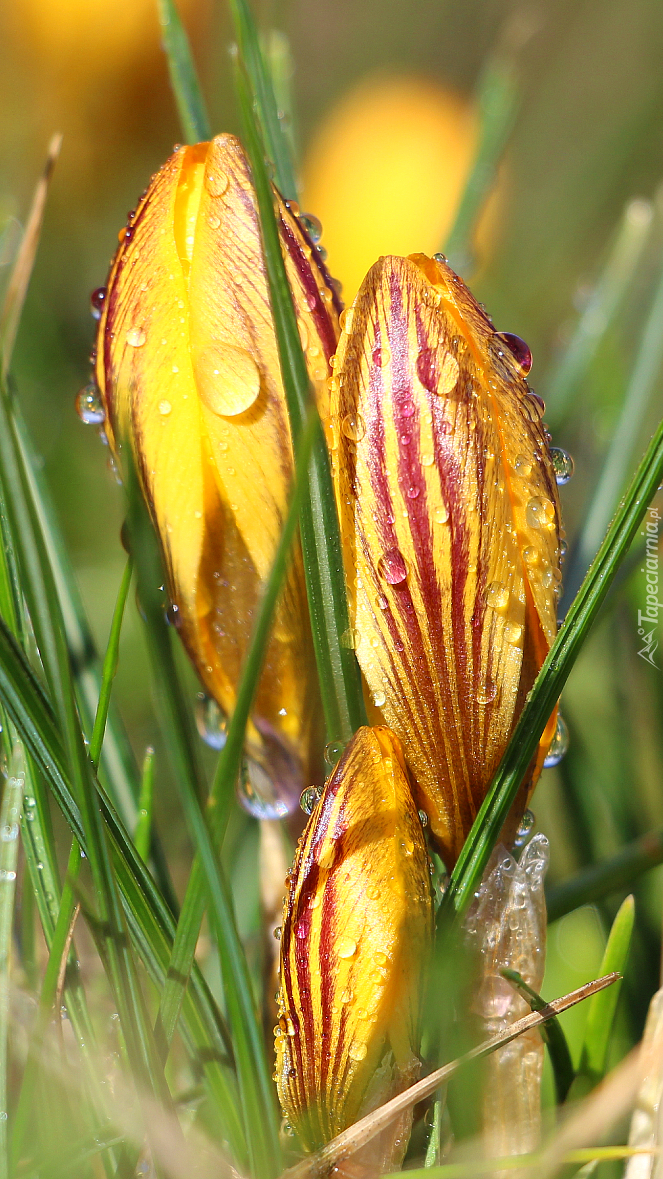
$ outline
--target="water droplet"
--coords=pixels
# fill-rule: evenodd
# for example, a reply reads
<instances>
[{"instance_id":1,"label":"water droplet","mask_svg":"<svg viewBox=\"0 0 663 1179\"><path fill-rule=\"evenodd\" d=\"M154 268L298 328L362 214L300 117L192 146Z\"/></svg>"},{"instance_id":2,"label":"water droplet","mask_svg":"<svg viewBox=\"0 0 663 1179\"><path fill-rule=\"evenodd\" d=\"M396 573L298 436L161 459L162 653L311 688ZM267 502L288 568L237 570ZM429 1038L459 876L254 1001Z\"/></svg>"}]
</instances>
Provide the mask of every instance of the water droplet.
<instances>
[{"instance_id":1,"label":"water droplet","mask_svg":"<svg viewBox=\"0 0 663 1179\"><path fill-rule=\"evenodd\" d=\"M254 404L260 392L260 374L254 359L244 350L230 345L211 344L194 356L194 374L202 402L213 412L221 416L235 416L244 412Z\"/></svg>"},{"instance_id":2,"label":"water droplet","mask_svg":"<svg viewBox=\"0 0 663 1179\"><path fill-rule=\"evenodd\" d=\"M16 871L8 869L0 869L0 882L12 882L16 880ZM43 869L43 864L39 863L37 865L38 869Z\"/></svg>"},{"instance_id":3,"label":"water droplet","mask_svg":"<svg viewBox=\"0 0 663 1179\"><path fill-rule=\"evenodd\" d=\"M532 422L537 422L541 420L545 412L545 401L537 394L530 390L523 400L522 405L525 412Z\"/></svg>"},{"instance_id":4,"label":"water droplet","mask_svg":"<svg viewBox=\"0 0 663 1179\"><path fill-rule=\"evenodd\" d=\"M434 519L436 523L441 524L447 523L449 519L449 512L447 506L443 504L437 507L434 512Z\"/></svg>"},{"instance_id":5,"label":"water droplet","mask_svg":"<svg viewBox=\"0 0 663 1179\"><path fill-rule=\"evenodd\" d=\"M532 356L531 351L526 342L516 335L511 333L496 333L496 337L504 343L516 360L524 377L528 374L532 366Z\"/></svg>"},{"instance_id":6,"label":"water droplet","mask_svg":"<svg viewBox=\"0 0 663 1179\"><path fill-rule=\"evenodd\" d=\"M407 565L403 556L398 549L391 549L384 553L378 562L378 570L380 574L389 585L398 585L403 583L407 579L408 573Z\"/></svg>"},{"instance_id":7,"label":"water droplet","mask_svg":"<svg viewBox=\"0 0 663 1179\"><path fill-rule=\"evenodd\" d=\"M227 190L229 182L228 176L222 170L206 171L204 181L205 187L210 196L215 197L220 197Z\"/></svg>"},{"instance_id":8,"label":"water droplet","mask_svg":"<svg viewBox=\"0 0 663 1179\"><path fill-rule=\"evenodd\" d=\"M556 518L554 505L549 499L541 497L534 497L529 500L526 509L526 520L528 525L533 528L537 528L547 530L551 530L555 528Z\"/></svg>"},{"instance_id":9,"label":"water droplet","mask_svg":"<svg viewBox=\"0 0 663 1179\"><path fill-rule=\"evenodd\" d=\"M346 959L353 957L357 949L357 945L356 941L349 937L345 936L340 938L336 946L336 952L339 958Z\"/></svg>"},{"instance_id":10,"label":"water droplet","mask_svg":"<svg viewBox=\"0 0 663 1179\"><path fill-rule=\"evenodd\" d=\"M433 260L439 263L447 265L447 257L443 253L439 252L433 255Z\"/></svg>"},{"instance_id":11,"label":"water droplet","mask_svg":"<svg viewBox=\"0 0 663 1179\"><path fill-rule=\"evenodd\" d=\"M515 850L523 848L530 838L536 821L534 813L528 809L523 814L513 845Z\"/></svg>"},{"instance_id":12,"label":"water droplet","mask_svg":"<svg viewBox=\"0 0 663 1179\"><path fill-rule=\"evenodd\" d=\"M281 819L296 809L301 795L301 784L299 764L275 733L266 738L263 734L265 748L257 751L255 756L248 755L244 758L236 788L237 798L243 808L255 818L263 820Z\"/></svg>"},{"instance_id":13,"label":"water droplet","mask_svg":"<svg viewBox=\"0 0 663 1179\"><path fill-rule=\"evenodd\" d=\"M316 252L319 256L322 262L326 261L328 255L326 249L321 245L319 244L315 246Z\"/></svg>"},{"instance_id":14,"label":"water droplet","mask_svg":"<svg viewBox=\"0 0 663 1179\"><path fill-rule=\"evenodd\" d=\"M508 604L510 596L510 592L507 587L497 581L488 585L485 596L487 605L496 610L504 609Z\"/></svg>"},{"instance_id":15,"label":"water droplet","mask_svg":"<svg viewBox=\"0 0 663 1179\"><path fill-rule=\"evenodd\" d=\"M561 539L559 545L559 550L560 562L563 561L568 551L568 545L565 539Z\"/></svg>"},{"instance_id":16,"label":"water droplet","mask_svg":"<svg viewBox=\"0 0 663 1179\"><path fill-rule=\"evenodd\" d=\"M322 793L322 789L320 786L312 785L304 789L300 797L300 808L306 815L310 816L320 800Z\"/></svg>"},{"instance_id":17,"label":"water droplet","mask_svg":"<svg viewBox=\"0 0 663 1179\"><path fill-rule=\"evenodd\" d=\"M374 347L372 354L372 362L378 367L384 367L389 363L390 357L390 352L388 348L384 346L380 347Z\"/></svg>"},{"instance_id":18,"label":"water droplet","mask_svg":"<svg viewBox=\"0 0 663 1179\"><path fill-rule=\"evenodd\" d=\"M506 622L504 629L504 635L505 641L513 645L518 645L522 639L523 631L522 625L512 622Z\"/></svg>"},{"instance_id":19,"label":"water droplet","mask_svg":"<svg viewBox=\"0 0 663 1179\"><path fill-rule=\"evenodd\" d=\"M214 699L203 692L197 694L195 706L195 716L198 732L207 745L216 750L222 749L226 740L226 720L224 714Z\"/></svg>"},{"instance_id":20,"label":"water droplet","mask_svg":"<svg viewBox=\"0 0 663 1179\"><path fill-rule=\"evenodd\" d=\"M522 454L518 454L513 463L514 472L526 478L531 474L532 468L532 463L529 457Z\"/></svg>"},{"instance_id":21,"label":"water droplet","mask_svg":"<svg viewBox=\"0 0 663 1179\"><path fill-rule=\"evenodd\" d=\"M76 398L75 407L79 417L86 424L92 424L99 425L105 421L105 412L101 397L100 392L95 382L90 382L80 390Z\"/></svg>"},{"instance_id":22,"label":"water droplet","mask_svg":"<svg viewBox=\"0 0 663 1179\"><path fill-rule=\"evenodd\" d=\"M478 704L484 706L494 701L497 696L497 683L487 678L486 680L477 691L476 698Z\"/></svg>"},{"instance_id":23,"label":"water droplet","mask_svg":"<svg viewBox=\"0 0 663 1179\"><path fill-rule=\"evenodd\" d=\"M319 219L312 214L302 213L299 216L300 223L312 242L317 245L322 235L322 225Z\"/></svg>"},{"instance_id":24,"label":"water droplet","mask_svg":"<svg viewBox=\"0 0 663 1179\"><path fill-rule=\"evenodd\" d=\"M414 842L408 837L404 837L400 842L400 848L404 855L408 857L412 855L414 850Z\"/></svg>"},{"instance_id":25,"label":"water droplet","mask_svg":"<svg viewBox=\"0 0 663 1179\"><path fill-rule=\"evenodd\" d=\"M276 940L280 940L282 935L282 927L277 925L273 931L273 935Z\"/></svg>"},{"instance_id":26,"label":"water droplet","mask_svg":"<svg viewBox=\"0 0 663 1179\"><path fill-rule=\"evenodd\" d=\"M100 320L104 306L107 293L107 287L99 287L92 292L90 299L92 316L96 320Z\"/></svg>"},{"instance_id":27,"label":"water droplet","mask_svg":"<svg viewBox=\"0 0 663 1179\"><path fill-rule=\"evenodd\" d=\"M342 425L341 429L346 438L352 441L359 441L365 436L366 430L364 419L358 414L348 414L343 419Z\"/></svg>"},{"instance_id":28,"label":"water droplet","mask_svg":"<svg viewBox=\"0 0 663 1179\"><path fill-rule=\"evenodd\" d=\"M351 307L344 310L339 317L339 322L341 329L349 333L352 327L353 313L353 308Z\"/></svg>"},{"instance_id":29,"label":"water droplet","mask_svg":"<svg viewBox=\"0 0 663 1179\"><path fill-rule=\"evenodd\" d=\"M0 839L3 842L11 842L17 839L19 830L18 823L11 823L13 824L4 825L0 830Z\"/></svg>"},{"instance_id":30,"label":"water droplet","mask_svg":"<svg viewBox=\"0 0 663 1179\"><path fill-rule=\"evenodd\" d=\"M345 743L339 740L332 740L325 745L324 754L325 761L331 766L335 766L342 754L345 748Z\"/></svg>"},{"instance_id":31,"label":"water droplet","mask_svg":"<svg viewBox=\"0 0 663 1179\"><path fill-rule=\"evenodd\" d=\"M158 406L159 412L162 416L166 416L170 414L172 410L172 406L171 402L166 399L160 401Z\"/></svg>"},{"instance_id":32,"label":"water droplet","mask_svg":"<svg viewBox=\"0 0 663 1179\"><path fill-rule=\"evenodd\" d=\"M531 567L537 564L539 557L539 552L534 546L526 546L523 551L523 557L525 564Z\"/></svg>"},{"instance_id":33,"label":"water droplet","mask_svg":"<svg viewBox=\"0 0 663 1179\"><path fill-rule=\"evenodd\" d=\"M350 989L346 988L342 993L340 997L340 1001L341 1005L346 1005L352 1002L353 997L353 993Z\"/></svg>"},{"instance_id":34,"label":"water droplet","mask_svg":"<svg viewBox=\"0 0 663 1179\"><path fill-rule=\"evenodd\" d=\"M368 1050L366 1044L355 1041L348 1050L348 1054L351 1060L358 1062L364 1060L367 1055Z\"/></svg>"},{"instance_id":35,"label":"water droplet","mask_svg":"<svg viewBox=\"0 0 663 1179\"><path fill-rule=\"evenodd\" d=\"M421 462L424 467L432 466L434 462L434 455L431 453L424 453L421 458Z\"/></svg>"},{"instance_id":36,"label":"water droplet","mask_svg":"<svg viewBox=\"0 0 663 1179\"><path fill-rule=\"evenodd\" d=\"M145 344L146 336L144 329L142 327L134 326L126 333L126 341L129 346L136 348L142 347Z\"/></svg>"},{"instance_id":37,"label":"water droplet","mask_svg":"<svg viewBox=\"0 0 663 1179\"><path fill-rule=\"evenodd\" d=\"M557 766L561 761L568 750L569 740L569 736L568 729L562 715L558 712L557 717L555 733L543 763L544 768L551 768Z\"/></svg>"},{"instance_id":38,"label":"water droplet","mask_svg":"<svg viewBox=\"0 0 663 1179\"><path fill-rule=\"evenodd\" d=\"M373 694L373 701L374 705L378 708L382 708L386 701L386 697L384 692L380 691Z\"/></svg>"},{"instance_id":39,"label":"water droplet","mask_svg":"<svg viewBox=\"0 0 663 1179\"><path fill-rule=\"evenodd\" d=\"M413 484L408 487L407 492L407 497L412 500L418 498L420 494L420 488L417 484Z\"/></svg>"},{"instance_id":40,"label":"water droplet","mask_svg":"<svg viewBox=\"0 0 663 1179\"><path fill-rule=\"evenodd\" d=\"M557 484L564 485L570 481L574 471L574 462L571 456L564 449L557 447L553 447L549 450Z\"/></svg>"},{"instance_id":41,"label":"water droplet","mask_svg":"<svg viewBox=\"0 0 663 1179\"><path fill-rule=\"evenodd\" d=\"M422 827L425 828L428 826L429 819L427 813L421 809L419 809L418 814Z\"/></svg>"},{"instance_id":42,"label":"water droplet","mask_svg":"<svg viewBox=\"0 0 663 1179\"><path fill-rule=\"evenodd\" d=\"M175 602L169 604L165 612L166 620L168 624L178 629L182 624L182 619L179 607Z\"/></svg>"}]
</instances>

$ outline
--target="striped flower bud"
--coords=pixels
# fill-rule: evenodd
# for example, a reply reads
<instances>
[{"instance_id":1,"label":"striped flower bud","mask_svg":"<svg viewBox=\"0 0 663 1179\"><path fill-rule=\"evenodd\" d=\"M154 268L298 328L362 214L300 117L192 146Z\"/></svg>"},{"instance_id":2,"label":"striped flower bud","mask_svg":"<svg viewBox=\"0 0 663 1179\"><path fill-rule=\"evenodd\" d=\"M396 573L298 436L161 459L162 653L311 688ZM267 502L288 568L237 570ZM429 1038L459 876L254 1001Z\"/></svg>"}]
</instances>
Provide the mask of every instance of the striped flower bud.
<instances>
[{"instance_id":1,"label":"striped flower bud","mask_svg":"<svg viewBox=\"0 0 663 1179\"><path fill-rule=\"evenodd\" d=\"M448 868L454 864L528 693L556 633L556 603L560 577L560 519L556 481L541 415L543 405L524 380L531 358L523 342L497 333L466 287L444 262L415 254L409 258L383 257L370 270L351 310L347 310L332 381L330 440L356 651L376 712L402 739L421 806L427 811L435 839ZM552 733L547 730L529 780L535 780ZM521 815L528 795L524 787L515 809Z\"/></svg>"},{"instance_id":2,"label":"striped flower bud","mask_svg":"<svg viewBox=\"0 0 663 1179\"><path fill-rule=\"evenodd\" d=\"M428 857L421 822L413 800L399 740L386 728L364 728L357 731L326 785L306 827L288 881L281 940L279 1018L276 1034L276 1081L283 1110L307 1151L318 1148L374 1106L413 1082L417 1075L423 977L434 927ZM401 1124L381 1147L383 1171L398 1162L408 1128Z\"/></svg>"},{"instance_id":3,"label":"striped flower bud","mask_svg":"<svg viewBox=\"0 0 663 1179\"><path fill-rule=\"evenodd\" d=\"M106 290L95 293L100 316L96 376L106 412L106 430L113 451L130 441L145 494L162 543L175 615L183 641L204 684L224 713L230 713L261 584L269 572L283 523L293 466L291 438L268 292L256 200L244 151L231 135L222 135L207 143L178 148L153 179L121 236ZM250 748L265 774L277 774L286 790L288 808L295 805L310 766L319 710L300 550L295 548L268 649L249 734ZM297 208L276 198L282 246L310 371L325 416L329 363L338 335L338 301L319 254L297 216Z\"/></svg>"}]
</instances>

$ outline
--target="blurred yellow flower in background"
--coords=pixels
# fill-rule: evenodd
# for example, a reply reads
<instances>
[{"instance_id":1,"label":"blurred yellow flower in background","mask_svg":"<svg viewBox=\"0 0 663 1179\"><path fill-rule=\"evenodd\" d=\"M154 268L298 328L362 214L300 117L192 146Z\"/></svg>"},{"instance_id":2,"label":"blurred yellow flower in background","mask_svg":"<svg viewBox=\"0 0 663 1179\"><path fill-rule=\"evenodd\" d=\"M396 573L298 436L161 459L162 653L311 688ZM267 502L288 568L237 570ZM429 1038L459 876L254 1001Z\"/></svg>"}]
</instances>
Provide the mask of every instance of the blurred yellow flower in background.
<instances>
[{"instance_id":1,"label":"blurred yellow flower in background","mask_svg":"<svg viewBox=\"0 0 663 1179\"><path fill-rule=\"evenodd\" d=\"M304 163L302 208L313 211L321 220L332 273L343 283L344 302L350 303L369 268L381 254L433 253L440 248L451 227L476 148L479 121L472 102L433 81L412 77L370 79L345 96L320 125Z\"/></svg>"}]
</instances>

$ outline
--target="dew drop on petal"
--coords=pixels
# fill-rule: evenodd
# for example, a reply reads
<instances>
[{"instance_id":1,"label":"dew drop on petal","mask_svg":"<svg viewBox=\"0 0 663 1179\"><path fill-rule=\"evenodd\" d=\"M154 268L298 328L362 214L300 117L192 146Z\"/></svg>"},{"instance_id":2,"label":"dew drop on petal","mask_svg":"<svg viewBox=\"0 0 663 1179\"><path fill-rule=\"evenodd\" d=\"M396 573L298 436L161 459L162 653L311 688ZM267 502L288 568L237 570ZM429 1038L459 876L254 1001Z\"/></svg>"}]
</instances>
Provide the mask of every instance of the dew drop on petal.
<instances>
[{"instance_id":1,"label":"dew drop on petal","mask_svg":"<svg viewBox=\"0 0 663 1179\"><path fill-rule=\"evenodd\" d=\"M496 699L498 691L496 683L487 678L477 691L476 696L477 703L482 706L491 703Z\"/></svg>"},{"instance_id":2,"label":"dew drop on petal","mask_svg":"<svg viewBox=\"0 0 663 1179\"><path fill-rule=\"evenodd\" d=\"M352 326L353 312L353 308L351 307L344 310L339 317L339 324L342 330L349 332Z\"/></svg>"},{"instance_id":3,"label":"dew drop on petal","mask_svg":"<svg viewBox=\"0 0 663 1179\"><path fill-rule=\"evenodd\" d=\"M389 585L398 585L403 583L407 578L408 574L408 570L406 562L401 552L397 549L391 549L384 553L378 562L378 570L380 574Z\"/></svg>"},{"instance_id":4,"label":"dew drop on petal","mask_svg":"<svg viewBox=\"0 0 663 1179\"><path fill-rule=\"evenodd\" d=\"M229 180L228 175L219 169L211 169L205 173L204 184L206 189L210 196L215 197L220 197L228 189Z\"/></svg>"},{"instance_id":5,"label":"dew drop on petal","mask_svg":"<svg viewBox=\"0 0 663 1179\"><path fill-rule=\"evenodd\" d=\"M96 320L100 320L105 302L107 291L107 287L99 287L92 292L90 299L92 316Z\"/></svg>"},{"instance_id":6,"label":"dew drop on petal","mask_svg":"<svg viewBox=\"0 0 663 1179\"><path fill-rule=\"evenodd\" d=\"M328 742L324 749L324 757L327 764L334 766L341 756L345 748L345 743L339 740L333 740Z\"/></svg>"},{"instance_id":7,"label":"dew drop on petal","mask_svg":"<svg viewBox=\"0 0 663 1179\"><path fill-rule=\"evenodd\" d=\"M341 937L336 945L336 952L338 956L343 959L348 959L354 956L357 949L357 945L356 941L349 937Z\"/></svg>"},{"instance_id":8,"label":"dew drop on petal","mask_svg":"<svg viewBox=\"0 0 663 1179\"><path fill-rule=\"evenodd\" d=\"M510 590L500 582L496 581L488 585L485 596L487 605L496 610L504 609L508 604L510 596Z\"/></svg>"},{"instance_id":9,"label":"dew drop on petal","mask_svg":"<svg viewBox=\"0 0 663 1179\"><path fill-rule=\"evenodd\" d=\"M514 460L513 465L514 472L526 478L531 474L532 468L532 464L531 459L527 456L519 453Z\"/></svg>"},{"instance_id":10,"label":"dew drop on petal","mask_svg":"<svg viewBox=\"0 0 663 1179\"><path fill-rule=\"evenodd\" d=\"M386 701L386 697L384 692L380 691L373 694L373 702L376 707L379 708L383 707Z\"/></svg>"},{"instance_id":11,"label":"dew drop on petal","mask_svg":"<svg viewBox=\"0 0 663 1179\"><path fill-rule=\"evenodd\" d=\"M312 242L316 245L320 240L323 232L320 220L314 214L300 213L299 218L300 223Z\"/></svg>"},{"instance_id":12,"label":"dew drop on petal","mask_svg":"<svg viewBox=\"0 0 663 1179\"><path fill-rule=\"evenodd\" d=\"M570 481L574 471L574 462L570 454L563 449L553 446L550 450L550 454L557 485L564 485Z\"/></svg>"},{"instance_id":13,"label":"dew drop on petal","mask_svg":"<svg viewBox=\"0 0 663 1179\"><path fill-rule=\"evenodd\" d=\"M523 814L513 845L515 850L522 849L529 840L536 821L534 813L528 809Z\"/></svg>"},{"instance_id":14,"label":"dew drop on petal","mask_svg":"<svg viewBox=\"0 0 663 1179\"><path fill-rule=\"evenodd\" d=\"M551 768L557 766L561 761L568 750L569 740L569 736L568 729L564 720L558 711L555 733L543 763L545 768Z\"/></svg>"},{"instance_id":15,"label":"dew drop on petal","mask_svg":"<svg viewBox=\"0 0 663 1179\"><path fill-rule=\"evenodd\" d=\"M354 1041L348 1051L348 1055L353 1061L360 1062L367 1056L368 1049L366 1044L356 1041Z\"/></svg>"},{"instance_id":16,"label":"dew drop on petal","mask_svg":"<svg viewBox=\"0 0 663 1179\"><path fill-rule=\"evenodd\" d=\"M545 402L540 396L531 390L523 399L522 405L525 412L532 422L537 422L541 420L545 412Z\"/></svg>"},{"instance_id":17,"label":"dew drop on petal","mask_svg":"<svg viewBox=\"0 0 663 1179\"><path fill-rule=\"evenodd\" d=\"M194 356L194 373L201 399L208 409L221 416L235 416L244 412L254 404L260 392L260 374L254 359L245 351L230 345L211 344Z\"/></svg>"},{"instance_id":18,"label":"dew drop on petal","mask_svg":"<svg viewBox=\"0 0 663 1179\"><path fill-rule=\"evenodd\" d=\"M529 527L547 530L551 530L555 528L556 518L555 509L553 503L549 499L542 497L533 497L527 502L526 513L526 520Z\"/></svg>"},{"instance_id":19,"label":"dew drop on petal","mask_svg":"<svg viewBox=\"0 0 663 1179\"><path fill-rule=\"evenodd\" d=\"M164 399L159 402L158 407L160 415L166 416L170 414L172 410L172 406L171 402L166 399Z\"/></svg>"},{"instance_id":20,"label":"dew drop on petal","mask_svg":"<svg viewBox=\"0 0 663 1179\"><path fill-rule=\"evenodd\" d=\"M407 492L407 497L412 500L418 498L420 494L420 488L417 484L413 484L408 487Z\"/></svg>"},{"instance_id":21,"label":"dew drop on petal","mask_svg":"<svg viewBox=\"0 0 663 1179\"><path fill-rule=\"evenodd\" d=\"M341 429L346 438L352 441L359 441L365 436L366 430L365 422L361 415L357 414L348 414L343 418Z\"/></svg>"},{"instance_id":22,"label":"dew drop on petal","mask_svg":"<svg viewBox=\"0 0 663 1179\"><path fill-rule=\"evenodd\" d=\"M503 342L515 358L524 377L528 374L532 366L532 356L531 351L526 342L516 335L511 333L496 333L497 338Z\"/></svg>"},{"instance_id":23,"label":"dew drop on petal","mask_svg":"<svg viewBox=\"0 0 663 1179\"><path fill-rule=\"evenodd\" d=\"M519 645L521 641L523 633L523 629L522 625L512 622L506 622L504 629L504 640L512 645Z\"/></svg>"},{"instance_id":24,"label":"dew drop on petal","mask_svg":"<svg viewBox=\"0 0 663 1179\"><path fill-rule=\"evenodd\" d=\"M76 411L83 423L99 425L105 421L105 412L98 387L95 382L91 382L80 390L76 398L75 405Z\"/></svg>"},{"instance_id":25,"label":"dew drop on petal","mask_svg":"<svg viewBox=\"0 0 663 1179\"><path fill-rule=\"evenodd\" d=\"M310 816L320 800L322 793L322 787L313 785L306 788L302 793L300 799L300 808L305 814Z\"/></svg>"},{"instance_id":26,"label":"dew drop on petal","mask_svg":"<svg viewBox=\"0 0 663 1179\"><path fill-rule=\"evenodd\" d=\"M144 329L141 327L136 326L129 329L126 335L126 341L129 346L136 348L140 348L145 344L146 336Z\"/></svg>"},{"instance_id":27,"label":"dew drop on petal","mask_svg":"<svg viewBox=\"0 0 663 1179\"><path fill-rule=\"evenodd\" d=\"M531 567L537 564L539 557L539 552L534 546L526 546L523 551L523 557L525 564Z\"/></svg>"},{"instance_id":28,"label":"dew drop on petal","mask_svg":"<svg viewBox=\"0 0 663 1179\"><path fill-rule=\"evenodd\" d=\"M449 512L446 505L442 504L436 508L433 514L435 522L439 524L446 524L449 519Z\"/></svg>"}]
</instances>

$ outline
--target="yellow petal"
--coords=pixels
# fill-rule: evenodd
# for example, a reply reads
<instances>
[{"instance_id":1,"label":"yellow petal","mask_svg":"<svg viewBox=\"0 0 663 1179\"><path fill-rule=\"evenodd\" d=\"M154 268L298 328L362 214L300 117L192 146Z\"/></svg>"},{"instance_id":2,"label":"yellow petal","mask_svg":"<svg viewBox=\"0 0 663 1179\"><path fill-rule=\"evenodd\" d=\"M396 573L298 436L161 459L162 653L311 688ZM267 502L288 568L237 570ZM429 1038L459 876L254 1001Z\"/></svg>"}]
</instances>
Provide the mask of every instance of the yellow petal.
<instances>
[{"instance_id":1,"label":"yellow petal","mask_svg":"<svg viewBox=\"0 0 663 1179\"><path fill-rule=\"evenodd\" d=\"M392 1093L405 1086L417 1071L422 978L432 935L432 905L428 858L420 820L413 800L398 739L385 728L362 728L356 733L327 784L300 841L285 902L281 946L280 1020L276 1032L277 1085L283 1109L307 1149L315 1149L352 1122L371 1100L371 1083L380 1067L382 1079L389 1072Z\"/></svg>"},{"instance_id":2,"label":"yellow petal","mask_svg":"<svg viewBox=\"0 0 663 1179\"><path fill-rule=\"evenodd\" d=\"M400 736L434 835L448 868L454 864L523 704L556 631L556 591L560 577L558 492L538 403L524 380L522 366L456 275L443 263L417 255L411 258L385 257L373 266L346 318L334 370L330 440L357 656L378 715Z\"/></svg>"},{"instance_id":3,"label":"yellow petal","mask_svg":"<svg viewBox=\"0 0 663 1179\"><path fill-rule=\"evenodd\" d=\"M133 447L146 496L161 539L183 640L204 684L225 713L230 712L261 585L269 571L283 523L292 474L292 447L268 293L257 210L247 161L239 142L226 134L208 143L178 149L153 179L121 241L111 272L99 329L97 378L106 407L110 442L117 452L126 437ZM296 546L267 652L253 719L251 747L266 767L277 756L283 773L291 763L299 763L289 802L294 803L308 772L319 727L319 708L308 623L301 553ZM312 378L325 408L329 362L338 334L337 299L319 256L292 210L279 200L277 209L284 252Z\"/></svg>"}]
</instances>

